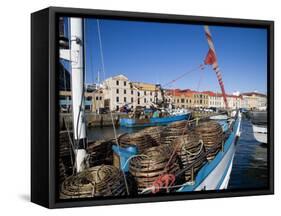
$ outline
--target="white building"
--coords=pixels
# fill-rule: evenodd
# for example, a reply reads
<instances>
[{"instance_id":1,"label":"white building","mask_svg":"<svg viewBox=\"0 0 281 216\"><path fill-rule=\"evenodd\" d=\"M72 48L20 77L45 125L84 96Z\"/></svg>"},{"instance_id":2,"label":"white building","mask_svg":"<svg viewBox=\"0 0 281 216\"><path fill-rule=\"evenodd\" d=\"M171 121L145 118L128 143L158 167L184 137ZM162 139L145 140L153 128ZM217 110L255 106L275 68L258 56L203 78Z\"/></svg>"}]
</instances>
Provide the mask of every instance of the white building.
<instances>
[{"instance_id":1,"label":"white building","mask_svg":"<svg viewBox=\"0 0 281 216\"><path fill-rule=\"evenodd\" d=\"M232 95L228 95L227 98L229 108L234 109L242 108L241 107L242 103L242 99L243 100L241 96Z\"/></svg>"},{"instance_id":2,"label":"white building","mask_svg":"<svg viewBox=\"0 0 281 216\"><path fill-rule=\"evenodd\" d=\"M248 109L266 109L267 105L267 96L264 94L259 93L255 92L247 92L249 93L245 93L241 94L242 98L243 98L243 102L242 107Z\"/></svg>"},{"instance_id":3,"label":"white building","mask_svg":"<svg viewBox=\"0 0 281 216\"><path fill-rule=\"evenodd\" d=\"M144 106L148 107L162 99L160 87L154 84L145 83L141 82L135 82L129 81L127 77L123 75L116 75L118 76L111 77L105 80L103 84L104 92L104 99L109 106L111 110L118 110L125 105L130 106L128 107L134 108L138 106Z\"/></svg>"},{"instance_id":4,"label":"white building","mask_svg":"<svg viewBox=\"0 0 281 216\"><path fill-rule=\"evenodd\" d=\"M204 93L208 94L209 98L209 99L208 103L209 107L221 108L225 108L225 105L223 97L221 93L216 93L209 91L205 91ZM227 95L228 108L233 109L241 108L242 102L242 97L237 95Z\"/></svg>"}]
</instances>

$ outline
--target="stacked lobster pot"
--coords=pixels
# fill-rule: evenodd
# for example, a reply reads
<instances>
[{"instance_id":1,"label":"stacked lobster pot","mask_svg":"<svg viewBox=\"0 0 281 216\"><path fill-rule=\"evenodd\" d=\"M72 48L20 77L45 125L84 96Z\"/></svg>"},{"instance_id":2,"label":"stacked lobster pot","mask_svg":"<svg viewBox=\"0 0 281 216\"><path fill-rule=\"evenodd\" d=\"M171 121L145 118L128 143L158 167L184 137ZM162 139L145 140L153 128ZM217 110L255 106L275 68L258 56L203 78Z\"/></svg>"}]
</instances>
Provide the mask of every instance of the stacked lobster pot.
<instances>
[{"instance_id":1,"label":"stacked lobster pot","mask_svg":"<svg viewBox=\"0 0 281 216\"><path fill-rule=\"evenodd\" d=\"M171 147L167 145L162 146L158 146L149 148L143 151L143 153L137 157L135 157L130 161L129 172L134 178L138 188L139 193L140 192L145 189L152 187L158 178L166 174L174 175L179 169L179 164L178 166L176 154L173 156Z\"/></svg>"},{"instance_id":2,"label":"stacked lobster pot","mask_svg":"<svg viewBox=\"0 0 281 216\"><path fill-rule=\"evenodd\" d=\"M69 177L62 183L60 193L60 199L75 198L85 198L99 196L121 196L127 194L124 177L119 169L113 166L107 165L98 166L92 167L81 172L76 175L73 175Z\"/></svg>"},{"instance_id":3,"label":"stacked lobster pot","mask_svg":"<svg viewBox=\"0 0 281 216\"><path fill-rule=\"evenodd\" d=\"M208 122L203 122L198 125L195 129L195 134L197 134L204 144L204 146L207 152L207 158L210 162L210 160L213 160L216 155L222 148L224 138L223 131L219 123L218 123L214 121L206 121Z\"/></svg>"},{"instance_id":4,"label":"stacked lobster pot","mask_svg":"<svg viewBox=\"0 0 281 216\"><path fill-rule=\"evenodd\" d=\"M90 167L103 164L112 164L113 158L113 154L112 147L113 143L114 142L110 141L99 140L94 142L89 143L87 148L87 152L89 156L88 159L88 163Z\"/></svg>"},{"instance_id":5,"label":"stacked lobster pot","mask_svg":"<svg viewBox=\"0 0 281 216\"><path fill-rule=\"evenodd\" d=\"M186 134L190 127L190 125L188 121L184 120L185 121L180 121L172 123L168 125L164 128L163 128L161 136L161 144L168 144L168 145L175 141L175 139L179 136Z\"/></svg>"},{"instance_id":6,"label":"stacked lobster pot","mask_svg":"<svg viewBox=\"0 0 281 216\"><path fill-rule=\"evenodd\" d=\"M177 150L177 156L178 154L180 160L180 164L183 169L187 169L184 172L184 176L186 181L194 181L194 178L198 171L204 164L206 162L206 158L205 149L202 140L199 139L199 136L193 133L190 132L177 138L173 144L174 146Z\"/></svg>"},{"instance_id":7,"label":"stacked lobster pot","mask_svg":"<svg viewBox=\"0 0 281 216\"><path fill-rule=\"evenodd\" d=\"M162 129L162 127L149 127L135 133L128 134L124 134L119 137L118 140L120 146L125 148L133 145L137 146L139 154L140 153L141 153L148 148L160 145L160 140Z\"/></svg>"}]
</instances>

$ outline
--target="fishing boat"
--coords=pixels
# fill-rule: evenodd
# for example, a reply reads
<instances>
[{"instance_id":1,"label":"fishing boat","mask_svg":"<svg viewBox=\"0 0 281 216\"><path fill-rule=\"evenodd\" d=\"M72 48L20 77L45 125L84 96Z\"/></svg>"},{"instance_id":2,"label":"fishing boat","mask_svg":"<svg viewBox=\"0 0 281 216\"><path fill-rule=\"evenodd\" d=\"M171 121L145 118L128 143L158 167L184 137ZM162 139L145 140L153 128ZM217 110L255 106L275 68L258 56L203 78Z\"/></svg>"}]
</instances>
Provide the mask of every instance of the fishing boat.
<instances>
[{"instance_id":1,"label":"fishing boat","mask_svg":"<svg viewBox=\"0 0 281 216\"><path fill-rule=\"evenodd\" d=\"M72 95L73 139L70 138L69 151L73 151L74 158L73 167L73 174L63 178L60 188L60 197L64 199L73 198L80 198L100 196L121 196L135 194L143 194L164 192L168 193L173 192L177 193L204 190L218 190L227 188L234 160L237 139L240 135L241 115L240 111L236 110L226 117L195 119L190 119L191 112L180 112L161 117L153 117L146 119L120 119L120 125L128 127L142 126L146 127L134 133L117 136L114 122L111 112L114 139L107 141L88 141L86 134L86 125L84 119L84 72L83 40L83 20L79 18L70 18L71 26L70 30L71 36L71 50L60 50L60 58L68 59L71 63L72 75L71 81L72 87ZM204 63L212 65L218 77L223 94L226 108L228 108L227 101L221 76L217 63L209 29L205 28L210 49ZM72 61L73 57L67 55L78 52L77 61ZM63 164L60 175L64 176L63 172L65 165ZM129 182L134 182L134 188ZM59 158L63 162L63 158Z\"/></svg>"},{"instance_id":2,"label":"fishing boat","mask_svg":"<svg viewBox=\"0 0 281 216\"><path fill-rule=\"evenodd\" d=\"M188 113L173 115L171 115L163 117L154 117L141 119L131 118L121 118L119 121L120 126L129 127L144 127L162 125L166 125L170 123L178 121L187 120L190 118L191 114L189 111Z\"/></svg>"}]
</instances>

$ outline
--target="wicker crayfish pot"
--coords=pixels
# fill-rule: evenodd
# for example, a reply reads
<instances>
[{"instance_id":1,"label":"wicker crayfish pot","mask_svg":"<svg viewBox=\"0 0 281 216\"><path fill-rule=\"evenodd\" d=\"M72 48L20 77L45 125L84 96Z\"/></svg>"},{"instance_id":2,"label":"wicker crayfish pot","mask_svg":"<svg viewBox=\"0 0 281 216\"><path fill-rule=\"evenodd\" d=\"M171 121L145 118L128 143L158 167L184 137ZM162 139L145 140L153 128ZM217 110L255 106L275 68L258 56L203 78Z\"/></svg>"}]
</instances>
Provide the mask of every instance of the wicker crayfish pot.
<instances>
[{"instance_id":1,"label":"wicker crayfish pot","mask_svg":"<svg viewBox=\"0 0 281 216\"><path fill-rule=\"evenodd\" d=\"M119 196L126 195L126 190L124 178L120 170L113 166L107 165L98 166L92 167L81 172L76 175L73 175L69 177L62 183L60 193L60 199L77 198L82 198L100 196Z\"/></svg>"},{"instance_id":2,"label":"wicker crayfish pot","mask_svg":"<svg viewBox=\"0 0 281 216\"><path fill-rule=\"evenodd\" d=\"M211 161L222 148L223 138L223 131L219 123L218 123L214 121L210 121L206 122L203 122L198 125L195 129L195 135L196 133L203 142L205 148L208 153L207 154L207 159Z\"/></svg>"},{"instance_id":3,"label":"wicker crayfish pot","mask_svg":"<svg viewBox=\"0 0 281 216\"><path fill-rule=\"evenodd\" d=\"M152 147L143 151L142 156L133 158L130 162L129 171L134 178L139 191L151 187L156 180L162 175L167 174L175 174L179 170L179 166L177 162L177 156L172 157L172 148L166 144L162 146Z\"/></svg>"},{"instance_id":4,"label":"wicker crayfish pot","mask_svg":"<svg viewBox=\"0 0 281 216\"><path fill-rule=\"evenodd\" d=\"M206 162L206 158L205 149L202 140L200 140L198 135L193 134L189 133L181 136L177 138L173 144L177 149L177 154L180 160L180 164L183 169L187 169L184 172L185 181L194 181L194 178L198 171L204 164Z\"/></svg>"},{"instance_id":5,"label":"wicker crayfish pot","mask_svg":"<svg viewBox=\"0 0 281 216\"><path fill-rule=\"evenodd\" d=\"M145 150L151 147L157 146L160 144L160 140L162 129L162 127L149 127L134 133L128 134L124 134L119 137L118 141L120 146L123 147L128 147L132 145L138 146L137 147L139 152L141 153Z\"/></svg>"}]
</instances>

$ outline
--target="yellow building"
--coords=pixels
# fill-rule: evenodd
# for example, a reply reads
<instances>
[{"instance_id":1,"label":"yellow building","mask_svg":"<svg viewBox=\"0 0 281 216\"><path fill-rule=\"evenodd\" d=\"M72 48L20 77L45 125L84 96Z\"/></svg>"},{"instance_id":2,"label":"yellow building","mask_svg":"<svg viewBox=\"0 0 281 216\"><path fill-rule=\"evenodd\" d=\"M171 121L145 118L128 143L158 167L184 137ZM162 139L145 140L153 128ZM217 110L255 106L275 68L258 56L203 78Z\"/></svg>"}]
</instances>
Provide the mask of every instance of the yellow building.
<instances>
[{"instance_id":1,"label":"yellow building","mask_svg":"<svg viewBox=\"0 0 281 216\"><path fill-rule=\"evenodd\" d=\"M191 91L175 89L176 90L170 90L167 92L168 98L172 98L172 101L176 109L177 108L189 108L193 107L193 93Z\"/></svg>"},{"instance_id":2,"label":"yellow building","mask_svg":"<svg viewBox=\"0 0 281 216\"><path fill-rule=\"evenodd\" d=\"M201 92L194 91L192 95L193 95L193 107L202 107L207 108L209 105L209 98L208 94Z\"/></svg>"}]
</instances>

